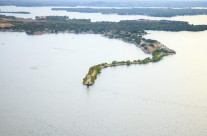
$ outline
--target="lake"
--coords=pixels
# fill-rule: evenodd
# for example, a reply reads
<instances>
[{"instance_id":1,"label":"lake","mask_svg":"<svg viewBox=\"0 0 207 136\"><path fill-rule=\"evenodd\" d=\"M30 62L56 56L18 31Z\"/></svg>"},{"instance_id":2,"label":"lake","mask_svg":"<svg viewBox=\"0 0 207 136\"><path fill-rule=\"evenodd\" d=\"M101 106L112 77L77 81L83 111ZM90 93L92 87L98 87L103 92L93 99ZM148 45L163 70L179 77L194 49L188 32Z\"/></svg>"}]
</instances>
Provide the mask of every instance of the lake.
<instances>
[{"instance_id":1,"label":"lake","mask_svg":"<svg viewBox=\"0 0 207 136\"><path fill-rule=\"evenodd\" d=\"M33 18L33 19L37 16L49 16L53 15L60 16L69 16L70 18L83 19L91 19L92 22L103 21L110 21L117 22L123 20L130 20L143 19L160 20L185 21L190 23L191 24L198 25L207 24L207 15L203 15L185 16L178 16L169 18L163 17L154 17L139 15L124 15L110 14L92 13L84 13L74 12L58 11L50 10L54 7L25 7L7 6L0 6L1 11L24 11L31 12L31 14L20 14L4 13L0 13L0 14L5 15L9 15L24 18Z\"/></svg>"},{"instance_id":2,"label":"lake","mask_svg":"<svg viewBox=\"0 0 207 136\"><path fill-rule=\"evenodd\" d=\"M110 62L114 60L127 60L142 59L150 56L143 53L140 49L133 45L118 40L105 38L100 35L88 34L51 34L30 36L24 33L8 32L0 32L0 135L5 136L35 136L39 135L44 136L55 136L59 135L64 136L72 135L101 136L106 136L110 135L115 136L138 136L136 135L147 136L157 135L164 136L205 136L207 132L207 54L206 37L207 31L199 32L176 32L148 31L146 38L156 39L170 48L176 51L176 55L166 57L158 63L143 65L123 66L104 69L98 77L94 86L88 88L82 85L82 81L90 66L105 62Z\"/></svg>"},{"instance_id":3,"label":"lake","mask_svg":"<svg viewBox=\"0 0 207 136\"><path fill-rule=\"evenodd\" d=\"M89 88L82 85L82 79L91 65L103 62L110 62L114 60L129 60L148 57L143 52L134 46L121 41L104 38L99 35L50 34L39 36L29 36L23 33L17 33L1 32L0 61L1 65L0 70L0 133L5 136L40 135L88 135L92 136L101 135L124 135L141 135L145 136L158 135L166 135L173 136L178 135L188 136L203 135L207 133L207 90L207 69L206 53L207 47L205 43L207 32L180 32L176 33L170 32L165 32L149 31L147 38L157 39L169 47L177 51L176 55L167 57L159 63L139 66L109 68L105 70L99 75L95 85Z\"/></svg>"}]
</instances>

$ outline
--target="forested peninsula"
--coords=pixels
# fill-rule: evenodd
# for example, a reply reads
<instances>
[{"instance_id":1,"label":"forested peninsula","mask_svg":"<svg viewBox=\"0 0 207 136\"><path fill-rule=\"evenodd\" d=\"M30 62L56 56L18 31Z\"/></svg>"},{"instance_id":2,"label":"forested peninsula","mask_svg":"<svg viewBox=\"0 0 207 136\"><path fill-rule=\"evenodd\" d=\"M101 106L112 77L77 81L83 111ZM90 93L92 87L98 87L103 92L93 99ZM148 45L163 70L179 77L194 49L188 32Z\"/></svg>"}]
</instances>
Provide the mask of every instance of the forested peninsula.
<instances>
[{"instance_id":1,"label":"forested peninsula","mask_svg":"<svg viewBox=\"0 0 207 136\"><path fill-rule=\"evenodd\" d=\"M156 40L146 39L142 36L146 34L146 30L151 30L174 31L200 31L207 30L207 25L191 25L186 22L174 21L160 20L162 21L148 20L135 20L131 21L109 22L91 22L90 20L82 19L70 19L66 16L40 16L35 19L29 19L17 18L12 16L8 16L0 15L0 31L19 32L25 32L30 35L39 35L49 33L58 33L63 32L81 34L79 33L100 34L109 38L122 40L125 42L131 43L142 49L144 52L152 55L152 57L141 60L140 59L129 61L131 60L119 61L114 61L110 63L104 63L92 66L83 80L83 84L89 86L94 84L98 74L100 73L102 69L109 67L114 67L124 65L128 66L134 64L138 65L157 62L163 59L164 55L165 56L171 55L176 53L174 50L170 49Z\"/></svg>"}]
</instances>

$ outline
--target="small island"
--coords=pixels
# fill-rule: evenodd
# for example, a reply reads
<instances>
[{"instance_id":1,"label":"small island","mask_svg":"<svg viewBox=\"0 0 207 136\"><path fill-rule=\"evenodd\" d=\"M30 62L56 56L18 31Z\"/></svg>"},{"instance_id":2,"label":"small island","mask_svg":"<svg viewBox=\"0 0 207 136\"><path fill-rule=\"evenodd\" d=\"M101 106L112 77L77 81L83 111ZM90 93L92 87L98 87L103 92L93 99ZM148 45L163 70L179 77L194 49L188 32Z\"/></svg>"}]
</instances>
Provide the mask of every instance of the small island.
<instances>
[{"instance_id":1,"label":"small island","mask_svg":"<svg viewBox=\"0 0 207 136\"><path fill-rule=\"evenodd\" d=\"M152 55L151 59L149 57L142 60L138 59L136 60L118 61L114 61L110 63L104 63L92 66L84 78L82 83L87 86L90 86L94 84L98 74L104 69L108 67L114 67L126 65L127 66L134 65L138 65L158 62L164 58L165 56L172 55L176 53L174 50L170 49L156 40L148 39L142 37L147 34L145 30L151 30L174 31L202 31L207 30L207 25L191 25L186 22L162 20L158 21L152 20L137 20L114 22L92 22L86 19L70 19L66 16L39 16L34 19L28 19L18 18L11 16L0 15L0 31L17 32L25 32L30 35L39 35L49 33L53 33L55 34L65 32L63 33L90 34L100 34L105 37L113 39L118 39L128 43L132 43L138 47L146 53Z\"/></svg>"},{"instance_id":2,"label":"small island","mask_svg":"<svg viewBox=\"0 0 207 136\"><path fill-rule=\"evenodd\" d=\"M30 12L22 11L1 11L0 9L0 13L6 13L19 14L32 14Z\"/></svg>"}]
</instances>

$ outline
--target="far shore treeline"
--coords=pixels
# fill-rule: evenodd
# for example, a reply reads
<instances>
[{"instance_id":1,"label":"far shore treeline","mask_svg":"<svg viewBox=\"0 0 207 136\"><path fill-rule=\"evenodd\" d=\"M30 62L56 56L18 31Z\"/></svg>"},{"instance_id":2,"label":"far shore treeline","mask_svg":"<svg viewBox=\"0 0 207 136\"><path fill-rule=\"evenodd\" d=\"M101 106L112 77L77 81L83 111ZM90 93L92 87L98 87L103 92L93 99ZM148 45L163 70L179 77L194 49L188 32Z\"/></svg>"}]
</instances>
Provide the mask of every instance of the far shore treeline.
<instances>
[{"instance_id":1,"label":"far shore treeline","mask_svg":"<svg viewBox=\"0 0 207 136\"><path fill-rule=\"evenodd\" d=\"M143 15L157 17L171 17L176 16L193 15L207 15L207 9L202 9L184 8L179 8L181 9L175 8L121 8L123 9L117 8L52 8L52 10L65 10L69 12L73 12L90 13L95 13L110 14L127 15Z\"/></svg>"}]
</instances>

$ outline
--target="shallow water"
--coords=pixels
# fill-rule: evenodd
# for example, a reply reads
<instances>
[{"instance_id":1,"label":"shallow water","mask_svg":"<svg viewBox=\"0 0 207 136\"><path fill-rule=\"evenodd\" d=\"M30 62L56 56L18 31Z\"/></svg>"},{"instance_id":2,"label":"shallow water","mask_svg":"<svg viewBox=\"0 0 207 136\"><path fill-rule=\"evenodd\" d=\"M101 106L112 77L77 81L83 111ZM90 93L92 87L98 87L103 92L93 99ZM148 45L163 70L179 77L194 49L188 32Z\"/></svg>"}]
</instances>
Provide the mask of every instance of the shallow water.
<instances>
[{"instance_id":1,"label":"shallow water","mask_svg":"<svg viewBox=\"0 0 207 136\"><path fill-rule=\"evenodd\" d=\"M0 121L0 135L7 136L19 136L26 135L35 136L39 135L44 136L48 135L53 136L59 135L64 136L72 135L101 136L109 135L118 136L135 136L139 135L146 136L158 135L169 136L205 136L207 133L207 82L206 39L207 31L201 32L167 32L149 31L150 34L145 37L159 40L167 46L175 50L177 54L172 56L166 57L163 61L153 64L133 66L128 67L126 66L106 69L99 75L95 85L89 88L82 85L82 80L91 65L104 62L110 62L114 60L132 60L138 58L144 58L148 56L133 45L120 41L105 38L99 35L51 34L36 36L30 36L23 33L18 33L0 32Z\"/></svg>"}]
</instances>

